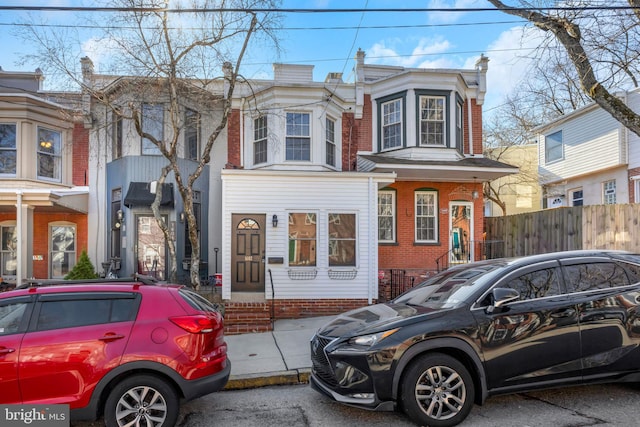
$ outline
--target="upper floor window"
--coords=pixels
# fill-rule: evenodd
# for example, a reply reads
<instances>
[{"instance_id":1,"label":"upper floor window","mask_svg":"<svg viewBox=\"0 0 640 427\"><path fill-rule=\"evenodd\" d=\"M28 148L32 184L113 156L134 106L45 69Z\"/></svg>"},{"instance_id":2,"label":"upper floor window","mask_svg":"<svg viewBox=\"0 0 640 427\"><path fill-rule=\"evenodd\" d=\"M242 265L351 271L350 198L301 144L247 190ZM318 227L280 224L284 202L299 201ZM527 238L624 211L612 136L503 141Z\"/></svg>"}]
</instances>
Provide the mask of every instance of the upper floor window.
<instances>
[{"instance_id":1,"label":"upper floor window","mask_svg":"<svg viewBox=\"0 0 640 427\"><path fill-rule=\"evenodd\" d=\"M420 145L445 145L445 97L441 96L420 96Z\"/></svg>"},{"instance_id":2,"label":"upper floor window","mask_svg":"<svg viewBox=\"0 0 640 427\"><path fill-rule=\"evenodd\" d=\"M161 104L152 104L144 103L142 106L142 131L154 137L155 140L160 143L163 141L164 123L164 106ZM161 153L159 147L147 138L143 138L142 143L142 155L160 155Z\"/></svg>"},{"instance_id":3,"label":"upper floor window","mask_svg":"<svg viewBox=\"0 0 640 427\"><path fill-rule=\"evenodd\" d=\"M583 206L583 190L581 189L575 189L577 190L572 190L570 193L571 206Z\"/></svg>"},{"instance_id":4,"label":"upper floor window","mask_svg":"<svg viewBox=\"0 0 640 427\"><path fill-rule=\"evenodd\" d=\"M312 266L316 266L316 257L317 253L316 248L316 213L289 213L288 222L289 227L288 231L289 241L289 266L298 266L303 267Z\"/></svg>"},{"instance_id":5,"label":"upper floor window","mask_svg":"<svg viewBox=\"0 0 640 427\"><path fill-rule=\"evenodd\" d=\"M336 157L335 134L335 121L329 118L326 118L326 164L331 166L335 166Z\"/></svg>"},{"instance_id":6,"label":"upper floor window","mask_svg":"<svg viewBox=\"0 0 640 427\"><path fill-rule=\"evenodd\" d=\"M379 242L395 242L395 191L378 191L378 230L379 234L378 238Z\"/></svg>"},{"instance_id":7,"label":"upper floor window","mask_svg":"<svg viewBox=\"0 0 640 427\"><path fill-rule=\"evenodd\" d=\"M268 137L268 121L267 116L262 116L254 119L254 164L266 163L268 159L267 157Z\"/></svg>"},{"instance_id":8,"label":"upper floor window","mask_svg":"<svg viewBox=\"0 0 640 427\"><path fill-rule=\"evenodd\" d=\"M603 204L616 204L616 182L617 181L613 180L609 181L603 183Z\"/></svg>"},{"instance_id":9,"label":"upper floor window","mask_svg":"<svg viewBox=\"0 0 640 427\"><path fill-rule=\"evenodd\" d=\"M114 159L122 158L123 132L123 120L121 115L117 111L112 113L112 146L113 150L112 154Z\"/></svg>"},{"instance_id":10,"label":"upper floor window","mask_svg":"<svg viewBox=\"0 0 640 427\"><path fill-rule=\"evenodd\" d=\"M184 124L185 128L185 148L186 152L185 157L191 160L199 161L200 149L200 116L198 112L190 109L186 109L185 112Z\"/></svg>"},{"instance_id":11,"label":"upper floor window","mask_svg":"<svg viewBox=\"0 0 640 427\"><path fill-rule=\"evenodd\" d=\"M0 174L7 174L14 175L18 172L16 171L17 159L16 124L0 124Z\"/></svg>"},{"instance_id":12,"label":"upper floor window","mask_svg":"<svg viewBox=\"0 0 640 427\"><path fill-rule=\"evenodd\" d=\"M62 177L62 160L61 133L56 131L40 127L38 127L37 154L38 169L37 178L57 181L61 181Z\"/></svg>"},{"instance_id":13,"label":"upper floor window","mask_svg":"<svg viewBox=\"0 0 640 427\"><path fill-rule=\"evenodd\" d=\"M545 159L546 163L552 162L563 158L563 138L562 131L558 131L545 137Z\"/></svg>"},{"instance_id":14,"label":"upper floor window","mask_svg":"<svg viewBox=\"0 0 640 427\"><path fill-rule=\"evenodd\" d=\"M415 238L416 242L436 242L438 237L437 234L437 192L433 191L418 191L415 195Z\"/></svg>"},{"instance_id":15,"label":"upper floor window","mask_svg":"<svg viewBox=\"0 0 640 427\"><path fill-rule=\"evenodd\" d=\"M286 113L286 160L296 160L309 161L311 153L310 122L310 115L307 113Z\"/></svg>"},{"instance_id":16,"label":"upper floor window","mask_svg":"<svg viewBox=\"0 0 640 427\"><path fill-rule=\"evenodd\" d=\"M457 103L456 108L456 147L461 153L464 149L463 144L463 107L461 103Z\"/></svg>"},{"instance_id":17,"label":"upper floor window","mask_svg":"<svg viewBox=\"0 0 640 427\"><path fill-rule=\"evenodd\" d=\"M72 225L52 225L50 228L50 274L51 278L64 278L72 269L76 262L76 228Z\"/></svg>"},{"instance_id":18,"label":"upper floor window","mask_svg":"<svg viewBox=\"0 0 640 427\"><path fill-rule=\"evenodd\" d=\"M402 120L403 116L402 109L402 99L395 99L382 104L382 149L384 150L403 146L402 145Z\"/></svg>"},{"instance_id":19,"label":"upper floor window","mask_svg":"<svg viewBox=\"0 0 640 427\"><path fill-rule=\"evenodd\" d=\"M356 214L333 213L328 214L329 226L329 267L344 266L356 266Z\"/></svg>"}]
</instances>

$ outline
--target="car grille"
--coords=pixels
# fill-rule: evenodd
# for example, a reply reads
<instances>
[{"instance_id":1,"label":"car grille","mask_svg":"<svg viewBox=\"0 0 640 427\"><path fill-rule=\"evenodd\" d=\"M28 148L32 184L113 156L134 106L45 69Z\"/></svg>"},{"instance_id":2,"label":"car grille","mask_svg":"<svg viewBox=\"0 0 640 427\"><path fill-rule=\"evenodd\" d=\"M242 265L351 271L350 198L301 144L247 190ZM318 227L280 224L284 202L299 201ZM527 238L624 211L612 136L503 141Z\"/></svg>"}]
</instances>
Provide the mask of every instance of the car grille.
<instances>
[{"instance_id":1,"label":"car grille","mask_svg":"<svg viewBox=\"0 0 640 427\"><path fill-rule=\"evenodd\" d=\"M334 387L338 385L337 381L334 375L324 349L333 340L328 338L316 335L315 335L311 342L311 356L313 373L315 374L317 378L321 380L328 385Z\"/></svg>"}]
</instances>

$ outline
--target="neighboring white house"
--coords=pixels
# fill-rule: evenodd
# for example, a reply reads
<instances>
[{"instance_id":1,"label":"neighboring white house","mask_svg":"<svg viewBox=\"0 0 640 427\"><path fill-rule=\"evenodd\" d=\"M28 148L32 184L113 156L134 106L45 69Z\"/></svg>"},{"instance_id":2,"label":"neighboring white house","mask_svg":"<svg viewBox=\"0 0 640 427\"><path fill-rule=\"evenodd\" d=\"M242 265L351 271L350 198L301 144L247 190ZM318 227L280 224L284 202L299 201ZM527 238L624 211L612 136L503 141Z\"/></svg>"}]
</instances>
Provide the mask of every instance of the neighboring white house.
<instances>
[{"instance_id":1,"label":"neighboring white house","mask_svg":"<svg viewBox=\"0 0 640 427\"><path fill-rule=\"evenodd\" d=\"M543 188L543 203L545 208L605 204L623 204L640 200L638 181L640 177L640 139L597 105L593 103L538 128L540 184ZM620 95L634 111L640 111L640 94L635 90Z\"/></svg>"}]
</instances>

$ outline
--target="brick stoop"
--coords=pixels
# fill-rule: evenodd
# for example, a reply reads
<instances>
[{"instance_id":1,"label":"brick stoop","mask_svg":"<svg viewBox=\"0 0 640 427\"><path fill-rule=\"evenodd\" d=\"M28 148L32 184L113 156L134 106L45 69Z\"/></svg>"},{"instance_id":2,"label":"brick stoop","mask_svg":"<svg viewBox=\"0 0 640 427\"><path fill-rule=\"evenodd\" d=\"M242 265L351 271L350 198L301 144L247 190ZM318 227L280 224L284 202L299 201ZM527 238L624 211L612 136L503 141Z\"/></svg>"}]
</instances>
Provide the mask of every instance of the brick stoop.
<instances>
[{"instance_id":1,"label":"brick stoop","mask_svg":"<svg viewBox=\"0 0 640 427\"><path fill-rule=\"evenodd\" d=\"M247 333L267 332L273 330L273 326L271 318L271 307L269 303L265 302L230 302L225 302L224 319L225 328L223 332L227 335L233 335Z\"/></svg>"}]
</instances>

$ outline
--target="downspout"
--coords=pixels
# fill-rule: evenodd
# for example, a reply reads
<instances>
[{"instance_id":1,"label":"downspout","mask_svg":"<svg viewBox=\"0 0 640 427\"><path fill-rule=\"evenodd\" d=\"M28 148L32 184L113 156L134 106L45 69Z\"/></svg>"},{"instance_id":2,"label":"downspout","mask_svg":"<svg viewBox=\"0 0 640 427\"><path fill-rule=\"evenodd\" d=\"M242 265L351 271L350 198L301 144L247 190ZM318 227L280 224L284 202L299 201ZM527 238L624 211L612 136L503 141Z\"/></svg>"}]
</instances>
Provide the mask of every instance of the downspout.
<instances>
[{"instance_id":1,"label":"downspout","mask_svg":"<svg viewBox=\"0 0 640 427\"><path fill-rule=\"evenodd\" d=\"M469 140L469 153L470 155L474 155L473 141L473 131L472 112L471 99L468 95L467 97L468 113L468 121L469 125L467 126L468 130Z\"/></svg>"},{"instance_id":2,"label":"downspout","mask_svg":"<svg viewBox=\"0 0 640 427\"><path fill-rule=\"evenodd\" d=\"M22 283L23 271L23 238L22 221L23 223L22 214L22 200L23 192L20 190L16 190L16 225L18 233L17 246L17 259L16 282L16 287L20 287Z\"/></svg>"},{"instance_id":3,"label":"downspout","mask_svg":"<svg viewBox=\"0 0 640 427\"><path fill-rule=\"evenodd\" d=\"M377 275L378 265L377 232L377 220L374 216L375 212L377 216L377 201L375 184L372 177L368 177L369 197L369 260L368 277L367 279L369 284L368 289L368 304L371 305L373 301L374 293L374 284L378 283Z\"/></svg>"},{"instance_id":4,"label":"downspout","mask_svg":"<svg viewBox=\"0 0 640 427\"><path fill-rule=\"evenodd\" d=\"M244 142L245 138L244 131L244 123L245 103L246 99L244 96L241 101L240 114L239 120L240 132L240 136L241 140L238 142L241 144L240 151L240 165L237 166L244 167L244 154L245 146Z\"/></svg>"}]
</instances>

